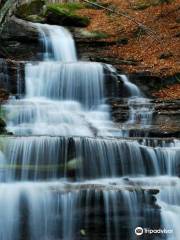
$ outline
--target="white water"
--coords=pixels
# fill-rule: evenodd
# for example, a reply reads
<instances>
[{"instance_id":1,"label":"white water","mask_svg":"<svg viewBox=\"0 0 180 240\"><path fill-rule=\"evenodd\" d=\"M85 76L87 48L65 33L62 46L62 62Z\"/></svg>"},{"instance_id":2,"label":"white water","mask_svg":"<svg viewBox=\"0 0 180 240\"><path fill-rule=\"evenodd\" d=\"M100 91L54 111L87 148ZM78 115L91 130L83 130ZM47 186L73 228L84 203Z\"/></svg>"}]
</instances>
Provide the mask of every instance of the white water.
<instances>
[{"instance_id":1,"label":"white water","mask_svg":"<svg viewBox=\"0 0 180 240\"><path fill-rule=\"evenodd\" d=\"M127 88L128 92L129 90L130 98L128 99L129 113L129 118L126 124L130 125L134 126L133 125L137 124L141 127L139 128L146 128L150 127L152 121L153 107L151 103L150 99L144 97L142 93L136 85L132 83L128 80L127 76L123 75L121 75L121 79L123 80L124 84Z\"/></svg>"},{"instance_id":2,"label":"white water","mask_svg":"<svg viewBox=\"0 0 180 240\"><path fill-rule=\"evenodd\" d=\"M48 182L32 183L28 182L7 184L0 184L0 191L3 195L3 198L0 198L0 240L19 240L23 235L28 237L29 240L44 240L48 239L59 240L59 239L70 240L78 238L81 229L91 229L95 230L88 232L88 239L98 239L98 228L96 229L97 223L102 229L102 234L109 240L115 239L116 240L122 239L121 236L123 233L123 226L114 225L114 221L117 223L118 212L121 206L127 210L127 219L125 223L127 227L127 232L134 240L133 231L134 227L140 221L135 222L132 217L138 216L140 211L140 207L142 203L142 193L140 190L139 195L136 191L120 190L119 192L106 190L107 186L103 180L101 183L95 181L77 185L79 184L71 184L55 182L46 183ZM106 218L98 219L99 216L105 214ZM98 187L102 187L102 190L98 191ZM81 208L87 210L82 213ZM71 192L67 191L70 186L71 188ZM93 187L97 185L97 191ZM77 186L83 188L78 190ZM86 190L82 190L85 185ZM108 188L112 188L110 184Z\"/></svg>"},{"instance_id":3,"label":"white water","mask_svg":"<svg viewBox=\"0 0 180 240\"><path fill-rule=\"evenodd\" d=\"M74 41L69 31L64 28L65 27L56 26L52 26L44 24L35 24L38 29L40 33L40 40L41 40L44 47L44 60L49 60L66 62L70 62L77 61L77 59Z\"/></svg>"},{"instance_id":4,"label":"white water","mask_svg":"<svg viewBox=\"0 0 180 240\"><path fill-rule=\"evenodd\" d=\"M172 234L168 234L167 239L168 240L174 240L172 239L180 240L180 230L179 226L180 218L180 183L178 178L174 183L175 184L171 185L164 189L160 192L159 203L162 208L162 220L163 224L166 229L172 229L173 231L173 233Z\"/></svg>"},{"instance_id":5,"label":"white water","mask_svg":"<svg viewBox=\"0 0 180 240\"><path fill-rule=\"evenodd\" d=\"M153 106L150 99L144 97L142 92L140 90L135 84L131 83L126 75L119 75L120 79L122 80L126 90L129 97L127 101L127 103L129 107L129 117L128 121L124 124L123 128L125 129L127 125L130 126L138 125L139 128L149 128L151 124L152 120L153 110L154 112ZM112 66L108 65L109 70L113 73L117 75L117 71Z\"/></svg>"},{"instance_id":6,"label":"white water","mask_svg":"<svg viewBox=\"0 0 180 240\"><path fill-rule=\"evenodd\" d=\"M130 109L129 115L130 115L128 120L127 123L127 124L134 125L132 124L137 124L142 128L146 127L146 128L151 126L153 110L153 107L149 99L145 98L135 97L133 97L128 100L128 104Z\"/></svg>"},{"instance_id":7,"label":"white water","mask_svg":"<svg viewBox=\"0 0 180 240\"><path fill-rule=\"evenodd\" d=\"M142 94L138 87L134 84L129 81L127 76L125 75L120 75L121 78L124 84L129 92L130 96L132 96L141 97L142 95Z\"/></svg>"},{"instance_id":8,"label":"white water","mask_svg":"<svg viewBox=\"0 0 180 240\"><path fill-rule=\"evenodd\" d=\"M162 224L161 229L171 230L170 231L169 233L163 233L163 239L172 240L179 240L180 238L180 231L179 227L180 215L180 183L179 178L175 177L171 177L163 176L165 177L145 178L137 178L129 179L129 182L133 181L135 183L145 187L151 187L149 188L159 189L159 193L157 196L157 203L161 208L161 216Z\"/></svg>"},{"instance_id":9,"label":"white water","mask_svg":"<svg viewBox=\"0 0 180 240\"><path fill-rule=\"evenodd\" d=\"M6 106L9 122L7 128L20 137L10 137L4 145L0 154L1 171L0 176L1 181L0 190L1 195L0 202L0 240L19 240L22 235L29 240L74 240L81 229L90 227L94 230L99 223L99 212L102 207L104 224L99 228L105 230L103 239L114 240L124 240L122 234L124 229L120 227L126 224L128 236L132 240L136 239L133 233L135 227L140 224L138 220L144 214L143 218L153 224L153 221L147 213L150 207L145 201L141 190L138 186L138 191L126 190L126 184L129 175L140 181L148 182L147 175L151 177L151 187L161 180L154 176L165 175L163 182L167 183L172 177L178 175L179 157L179 142L173 143L172 146L153 147L141 145L136 141L88 138L67 138L73 136L120 136L121 132L114 125L110 118L108 107L104 103L104 95L103 91L104 79L103 66L98 63L77 62L74 42L69 32L61 27L37 24L44 49L42 62L26 64L26 98L19 100L12 100ZM148 100L142 97L137 87L129 82L125 76L121 76L124 83L128 89L132 98L129 99L130 113L129 123L134 124L138 123L143 126L150 123L152 111ZM162 192L158 200L161 207L162 221L165 226L171 226L175 232L177 240L179 232L175 219L179 218L178 202L172 197L180 191L176 187L175 190ZM62 178L66 178L85 180L98 178L91 186L85 188L85 192L78 189L72 191L72 186L68 181L66 190L62 183ZM111 190L109 183L100 178L107 177L112 181L111 186L118 184L113 177L126 176L124 180L120 179L120 184L123 189ZM88 204L92 213L96 216L92 220L86 213ZM87 234L87 239L97 239L96 235L92 236L94 231L90 230ZM123 219L122 212L125 208L128 214L127 220ZM55 137L45 136L28 136L31 135L51 135ZM109 188L104 190L101 188L103 184ZM66 136L65 138L58 138L57 135ZM82 182L76 184L83 188ZM43 179L47 182L36 182ZM62 194L57 193L59 188ZM89 189L93 188L93 194ZM167 216L171 217L166 221Z\"/></svg>"},{"instance_id":10,"label":"white water","mask_svg":"<svg viewBox=\"0 0 180 240\"><path fill-rule=\"evenodd\" d=\"M97 178L108 177L131 176L157 176L161 175L176 176L178 175L178 167L180 163L179 155L180 153L180 149L176 147L155 147L155 148L142 145L135 141L107 139L99 139L83 137L75 137L71 138L65 137L34 136L30 137L9 137L3 149L4 155L0 168L2 173L2 178L5 181L14 181L20 179L21 181L30 180L35 181L48 178L50 180L62 177L73 177L73 179L79 179L83 180Z\"/></svg>"},{"instance_id":11,"label":"white water","mask_svg":"<svg viewBox=\"0 0 180 240\"><path fill-rule=\"evenodd\" d=\"M43 62L35 65L30 63L26 65L26 92L28 98L35 97L47 97L51 99L72 100L82 103L87 109L94 108L103 103L103 79L104 81L103 67L100 63L76 62L71 63L51 62Z\"/></svg>"},{"instance_id":12,"label":"white water","mask_svg":"<svg viewBox=\"0 0 180 240\"><path fill-rule=\"evenodd\" d=\"M50 135L73 136L81 135L82 136L104 136L121 135L121 131L117 129L111 120L108 108L104 103L104 79L103 66L99 63L78 62L76 56L74 42L69 32L62 27L37 24L40 33L40 37L43 43L45 49L43 62L35 63L28 63L25 68L26 98L18 101L10 101L6 107L8 120L9 118L8 130L19 135Z\"/></svg>"}]
</instances>

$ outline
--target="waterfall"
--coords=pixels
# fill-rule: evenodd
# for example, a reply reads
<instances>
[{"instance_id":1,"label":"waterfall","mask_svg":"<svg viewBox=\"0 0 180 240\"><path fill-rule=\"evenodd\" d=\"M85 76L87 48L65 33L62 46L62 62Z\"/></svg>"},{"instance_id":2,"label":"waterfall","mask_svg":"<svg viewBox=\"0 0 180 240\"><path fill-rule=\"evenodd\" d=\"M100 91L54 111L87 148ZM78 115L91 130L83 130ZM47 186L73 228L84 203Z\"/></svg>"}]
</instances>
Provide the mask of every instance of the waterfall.
<instances>
[{"instance_id":1,"label":"waterfall","mask_svg":"<svg viewBox=\"0 0 180 240\"><path fill-rule=\"evenodd\" d=\"M171 229L173 230L173 234L174 235L170 234L167 236L167 240L171 240L174 239L178 240L180 239L180 235L179 224L178 224L180 220L180 193L179 189L180 189L179 179L176 179L176 180L166 188L162 189L158 201L162 209L162 218L163 226L167 229ZM168 180L171 181L171 179Z\"/></svg>"},{"instance_id":2,"label":"waterfall","mask_svg":"<svg viewBox=\"0 0 180 240\"><path fill-rule=\"evenodd\" d=\"M102 103L103 97L103 66L99 63L78 62L70 63L61 63L57 62L52 64L52 62L43 62L37 65L30 64L26 65L26 81L27 97L47 97L52 99L71 100L77 101L83 104L86 108L90 108L95 107Z\"/></svg>"},{"instance_id":3,"label":"waterfall","mask_svg":"<svg viewBox=\"0 0 180 240\"><path fill-rule=\"evenodd\" d=\"M127 240L136 240L135 228L139 226L152 229L164 227L174 229L177 240L179 232L176 221L179 217L179 193L177 181L179 175L180 157L180 145L178 140L148 140L122 139L122 132L111 119L109 107L105 102L104 88L105 72L104 65L100 63L78 61L74 41L70 33L63 27L35 24L39 32L39 38L43 49L41 62L28 62L25 67L25 97L20 99L11 99L4 106L8 123L8 130L15 134L14 136L7 136L0 140L0 209L0 240L7 240L78 240L82 239ZM130 125L134 126L139 124L142 129L151 123L153 108L149 99L144 98L138 87L131 83L125 75L119 75L130 96L127 101L130 109L129 119L123 126ZM172 181L172 188L167 188L168 183ZM115 71L111 66L107 66L111 71Z\"/></svg>"},{"instance_id":4,"label":"waterfall","mask_svg":"<svg viewBox=\"0 0 180 240\"><path fill-rule=\"evenodd\" d=\"M124 84L129 92L130 96L135 96L139 97L143 95L142 94L137 86L129 81L127 76L125 75L120 75L121 79L122 79Z\"/></svg>"},{"instance_id":5,"label":"waterfall","mask_svg":"<svg viewBox=\"0 0 180 240\"><path fill-rule=\"evenodd\" d=\"M66 62L70 62L77 61L75 46L73 38L72 38L70 33L65 28L58 26L52 26L45 24L36 24L37 29L38 28L40 35L40 42L41 40L44 47L44 52L43 57L44 55L44 60L61 61Z\"/></svg>"},{"instance_id":6,"label":"waterfall","mask_svg":"<svg viewBox=\"0 0 180 240\"><path fill-rule=\"evenodd\" d=\"M148 128L151 124L152 120L153 110L154 110L150 99L144 97L143 93L140 90L136 85L130 82L127 76L122 74L120 75L118 75L117 71L111 65L107 65L107 67L111 73L116 75L121 79L129 97L127 101L127 103L129 107L129 118L125 125L124 123L124 127L125 129L126 125L133 125L138 124L140 128ZM128 135L128 134L129 133L125 134Z\"/></svg>"},{"instance_id":7,"label":"waterfall","mask_svg":"<svg viewBox=\"0 0 180 240\"><path fill-rule=\"evenodd\" d=\"M82 180L97 178L129 176L156 176L163 175L174 176L178 175L178 167L180 163L179 155L180 151L177 147L151 147L142 145L136 141L119 140L109 139L98 139L83 137L75 137L71 138L65 137L32 137L20 137L18 138L10 137L4 147L4 155L6 162L2 161L1 170L6 172L6 176L5 181L13 181L19 179L23 181L27 180L31 180L35 181L43 179L47 179L70 178Z\"/></svg>"},{"instance_id":8,"label":"waterfall","mask_svg":"<svg viewBox=\"0 0 180 240\"><path fill-rule=\"evenodd\" d=\"M7 114L9 121L8 126L8 130L19 135L48 135L75 136L79 135L86 136L105 136L122 135L121 130L117 129L115 125L111 120L108 108L104 103L104 73L102 64L93 62L90 63L77 61L74 41L68 31L62 27L45 25L41 24L35 24L40 33L40 39L44 47L43 62L27 63L25 69L26 94L25 98L18 101L10 101L6 107Z\"/></svg>"},{"instance_id":9,"label":"waterfall","mask_svg":"<svg viewBox=\"0 0 180 240\"><path fill-rule=\"evenodd\" d=\"M130 98L128 99L129 113L129 118L127 122L128 125L138 124L140 127L140 128L149 127L151 124L153 111L153 107L151 103L150 99L144 97L143 95L137 86L129 81L127 76L123 75L120 75L121 79L122 79L124 84L128 90L130 95Z\"/></svg>"},{"instance_id":10,"label":"waterfall","mask_svg":"<svg viewBox=\"0 0 180 240\"><path fill-rule=\"evenodd\" d=\"M59 239L63 239L67 240L80 238L81 233L83 229L89 237L88 239L98 239L98 229L102 228L102 234L106 237L106 233L110 237L105 238L109 240L114 239L123 239L124 235L131 237L134 233L134 226L140 223L141 220L133 220L135 216L138 216L142 205L147 205L148 201L143 196L143 192L139 191L120 191L95 190L90 189L84 190L76 190L76 186L71 186L73 190L70 192L66 191L69 187L58 182L44 183L31 183L25 182L23 183L1 184L0 191L4 197L0 199L0 205L1 209L0 216L0 236L1 240L9 240L13 239L18 240L27 235L29 240L50 239L58 240ZM128 212L127 217L122 215L122 218L127 229L125 233L122 225L114 225L119 213L123 214L124 208ZM95 182L88 182L89 186L98 184ZM99 217L105 214L106 218L100 220ZM142 218L147 218L147 214L142 213ZM81 212L81 208L87 209L85 212ZM92 228L95 231L88 231ZM15 215L15 219L11 217ZM26 237L22 239L28 239ZM130 239L135 239L134 237Z\"/></svg>"}]
</instances>

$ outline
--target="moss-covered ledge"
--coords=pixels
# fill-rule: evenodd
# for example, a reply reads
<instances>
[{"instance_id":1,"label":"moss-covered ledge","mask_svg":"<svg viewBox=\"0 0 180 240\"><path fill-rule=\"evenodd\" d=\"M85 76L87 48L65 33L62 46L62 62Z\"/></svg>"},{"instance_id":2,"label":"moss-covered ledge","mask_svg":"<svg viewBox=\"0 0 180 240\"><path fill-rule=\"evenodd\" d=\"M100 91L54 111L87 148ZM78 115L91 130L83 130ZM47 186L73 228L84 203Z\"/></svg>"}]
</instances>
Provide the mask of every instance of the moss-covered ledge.
<instances>
[{"instance_id":1,"label":"moss-covered ledge","mask_svg":"<svg viewBox=\"0 0 180 240\"><path fill-rule=\"evenodd\" d=\"M90 20L89 18L85 16L81 16L77 14L77 10L84 8L84 5L80 3L69 3L63 4L48 4L47 7L46 11L45 16L47 23L61 25L67 26L84 27L88 26L90 22Z\"/></svg>"}]
</instances>

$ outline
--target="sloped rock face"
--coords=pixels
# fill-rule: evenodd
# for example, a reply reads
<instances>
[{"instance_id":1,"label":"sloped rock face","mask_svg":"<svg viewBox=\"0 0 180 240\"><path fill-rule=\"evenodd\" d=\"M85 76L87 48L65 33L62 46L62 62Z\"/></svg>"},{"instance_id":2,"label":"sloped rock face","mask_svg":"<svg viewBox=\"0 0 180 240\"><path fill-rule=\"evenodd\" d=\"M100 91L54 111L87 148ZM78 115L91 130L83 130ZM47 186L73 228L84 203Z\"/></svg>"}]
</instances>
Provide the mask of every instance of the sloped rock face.
<instances>
[{"instance_id":1,"label":"sloped rock face","mask_svg":"<svg viewBox=\"0 0 180 240\"><path fill-rule=\"evenodd\" d=\"M19 60L26 59L26 60L31 59L35 56L37 56L37 52L39 51L39 43L38 39L39 37L37 29L30 23L26 21L19 19L15 17L11 17L8 22L4 25L1 35L0 40L1 45L0 49L0 53L1 57Z\"/></svg>"}]
</instances>

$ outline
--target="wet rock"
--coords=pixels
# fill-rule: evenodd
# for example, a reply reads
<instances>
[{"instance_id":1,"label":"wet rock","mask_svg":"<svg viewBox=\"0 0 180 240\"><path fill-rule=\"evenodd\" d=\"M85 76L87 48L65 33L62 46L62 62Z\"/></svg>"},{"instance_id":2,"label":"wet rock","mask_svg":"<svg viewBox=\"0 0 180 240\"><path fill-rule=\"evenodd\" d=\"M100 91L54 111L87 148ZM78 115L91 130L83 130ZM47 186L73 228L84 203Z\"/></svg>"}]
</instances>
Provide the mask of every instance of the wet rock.
<instances>
[{"instance_id":1,"label":"wet rock","mask_svg":"<svg viewBox=\"0 0 180 240\"><path fill-rule=\"evenodd\" d=\"M45 18L42 17L38 15L28 15L26 18L27 21L38 23L44 23L45 22Z\"/></svg>"}]
</instances>

